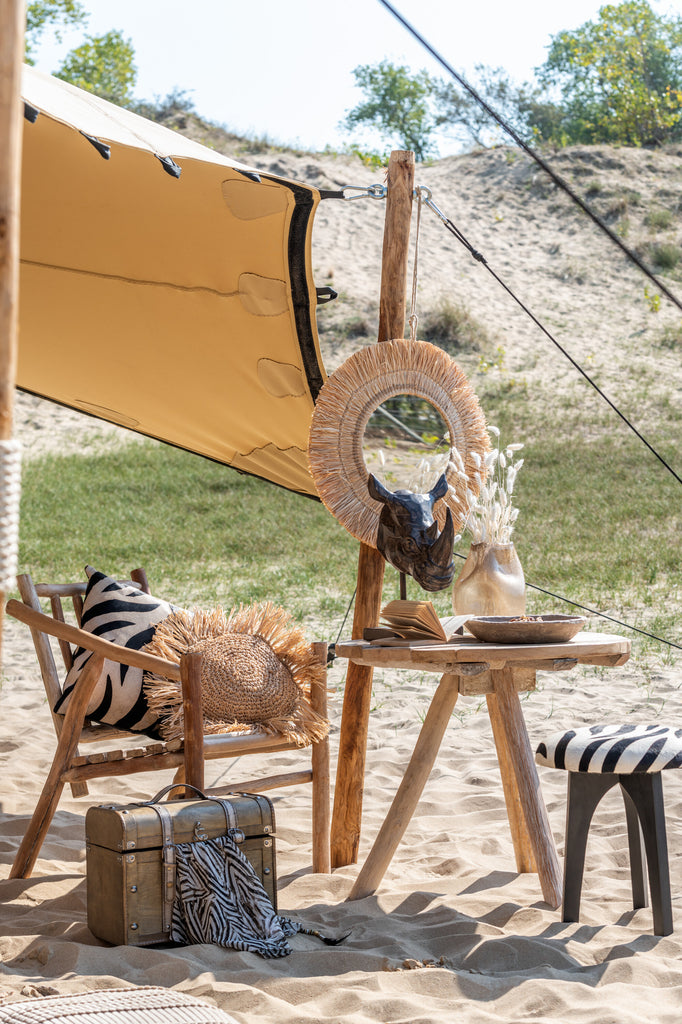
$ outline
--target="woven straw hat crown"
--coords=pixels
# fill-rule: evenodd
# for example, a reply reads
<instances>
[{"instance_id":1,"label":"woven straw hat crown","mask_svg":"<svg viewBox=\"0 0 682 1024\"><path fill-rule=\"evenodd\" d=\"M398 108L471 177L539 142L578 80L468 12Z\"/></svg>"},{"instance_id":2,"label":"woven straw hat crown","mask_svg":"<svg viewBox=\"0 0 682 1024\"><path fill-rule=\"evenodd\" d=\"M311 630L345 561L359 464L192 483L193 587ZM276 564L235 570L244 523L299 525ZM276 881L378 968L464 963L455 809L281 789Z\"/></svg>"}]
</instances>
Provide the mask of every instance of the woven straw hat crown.
<instances>
[{"instance_id":1,"label":"woven straw hat crown","mask_svg":"<svg viewBox=\"0 0 682 1024\"><path fill-rule=\"evenodd\" d=\"M326 685L325 667L299 628L293 624L290 614L269 601L232 610L228 617L222 609L188 612L177 609L156 627L153 640L145 647L146 652L177 663L184 653L195 652L202 654L201 684L204 731L208 733L228 732L245 733L253 729L283 736L301 746L323 739L329 732L329 721L311 705L311 687ZM167 740L183 736L184 718L182 690L178 681L146 674L145 693L151 710L159 715L161 735Z\"/></svg>"},{"instance_id":2,"label":"woven straw hat crown","mask_svg":"<svg viewBox=\"0 0 682 1024\"><path fill-rule=\"evenodd\" d=\"M232 720L245 723L260 723L275 717L286 717L293 711L299 692L290 672L276 656L270 645L258 636L235 633L204 639L192 645L189 650L202 653L202 700L205 717L217 721Z\"/></svg>"}]
</instances>

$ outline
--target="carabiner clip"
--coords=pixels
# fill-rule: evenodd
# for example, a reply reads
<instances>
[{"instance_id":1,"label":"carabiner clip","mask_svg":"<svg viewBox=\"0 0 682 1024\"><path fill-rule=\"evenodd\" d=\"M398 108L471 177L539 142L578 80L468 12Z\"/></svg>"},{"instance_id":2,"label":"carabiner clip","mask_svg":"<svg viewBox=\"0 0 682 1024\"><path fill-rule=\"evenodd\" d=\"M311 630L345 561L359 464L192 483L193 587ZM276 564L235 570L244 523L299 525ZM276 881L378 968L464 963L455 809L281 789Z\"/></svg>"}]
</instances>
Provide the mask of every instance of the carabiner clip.
<instances>
[{"instance_id":1,"label":"carabiner clip","mask_svg":"<svg viewBox=\"0 0 682 1024\"><path fill-rule=\"evenodd\" d=\"M375 184L370 186L357 186L349 185L342 187L341 191L345 200L349 201L363 198L384 199L387 191L386 186L379 184ZM354 194L346 194L348 193L356 193Z\"/></svg>"}]
</instances>

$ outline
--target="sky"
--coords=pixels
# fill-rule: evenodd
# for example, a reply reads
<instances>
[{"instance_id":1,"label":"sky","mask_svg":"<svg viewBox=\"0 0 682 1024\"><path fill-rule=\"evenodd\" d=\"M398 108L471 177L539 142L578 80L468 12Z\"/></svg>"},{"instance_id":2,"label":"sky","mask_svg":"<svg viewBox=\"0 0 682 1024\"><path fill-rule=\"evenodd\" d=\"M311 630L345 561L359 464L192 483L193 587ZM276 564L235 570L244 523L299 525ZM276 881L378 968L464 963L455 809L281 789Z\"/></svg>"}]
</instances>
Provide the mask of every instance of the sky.
<instances>
[{"instance_id":1,"label":"sky","mask_svg":"<svg viewBox=\"0 0 682 1024\"><path fill-rule=\"evenodd\" d=\"M135 47L138 75L134 93L138 99L161 99L176 88L187 92L198 114L239 134L253 135L307 150L342 147L351 137L338 123L362 97L352 74L354 67L386 59L445 78L446 72L377 0L345 0L334 5L316 0L121 0L83 0L90 17L87 27L65 31L60 45L48 31L37 52L36 66L44 72L54 72L69 49L82 42L85 34L100 35L114 28L122 31ZM504 67L516 82L526 81L544 60L552 36L565 29L572 29L595 17L602 3L594 0L391 0L394 6L458 72L472 78L475 64ZM682 14L682 0L650 0L659 14ZM371 148L384 148L376 138L357 136L356 141ZM457 142L440 142L441 157L460 148Z\"/></svg>"}]
</instances>

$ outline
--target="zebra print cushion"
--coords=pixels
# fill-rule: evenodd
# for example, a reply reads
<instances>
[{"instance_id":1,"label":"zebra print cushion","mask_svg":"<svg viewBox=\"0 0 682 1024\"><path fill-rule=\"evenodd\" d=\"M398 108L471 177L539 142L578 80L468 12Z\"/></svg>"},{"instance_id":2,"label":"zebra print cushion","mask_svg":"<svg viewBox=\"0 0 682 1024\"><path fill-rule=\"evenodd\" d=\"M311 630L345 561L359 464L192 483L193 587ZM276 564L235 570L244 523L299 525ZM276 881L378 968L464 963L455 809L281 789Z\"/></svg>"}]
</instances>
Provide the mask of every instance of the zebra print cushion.
<instances>
[{"instance_id":1,"label":"zebra print cushion","mask_svg":"<svg viewBox=\"0 0 682 1024\"><path fill-rule=\"evenodd\" d=\"M682 730L660 725L621 725L599 725L555 733L537 747L535 760L540 765L575 772L626 774L645 772L654 773L665 769L682 767Z\"/></svg>"},{"instance_id":2,"label":"zebra print cushion","mask_svg":"<svg viewBox=\"0 0 682 1024\"><path fill-rule=\"evenodd\" d=\"M96 570L90 577L85 595L82 618L82 628L98 636L138 651L152 640L157 624L167 617L174 609L172 605L149 595L129 584L123 584ZM91 719L128 730L143 732L156 738L160 735L157 730L158 716L150 711L143 689L143 670L105 660L102 674L94 689L87 713ZM53 708L56 713L65 714L74 687L91 654L82 648L78 648L74 656L73 664L66 677L62 695Z\"/></svg>"}]
</instances>

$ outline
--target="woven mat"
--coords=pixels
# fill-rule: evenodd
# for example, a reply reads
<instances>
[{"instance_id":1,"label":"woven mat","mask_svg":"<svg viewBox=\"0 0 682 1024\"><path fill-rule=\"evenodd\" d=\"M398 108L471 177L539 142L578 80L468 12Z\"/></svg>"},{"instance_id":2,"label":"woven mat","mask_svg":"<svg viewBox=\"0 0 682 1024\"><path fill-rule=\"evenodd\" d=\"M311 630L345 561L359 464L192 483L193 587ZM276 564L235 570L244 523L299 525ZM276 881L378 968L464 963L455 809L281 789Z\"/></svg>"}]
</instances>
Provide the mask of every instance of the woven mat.
<instances>
[{"instance_id":1,"label":"woven mat","mask_svg":"<svg viewBox=\"0 0 682 1024\"><path fill-rule=\"evenodd\" d=\"M215 1007L178 992L157 987L132 988L101 990L23 1000L0 1006L0 1024L236 1024L234 1018Z\"/></svg>"}]
</instances>

